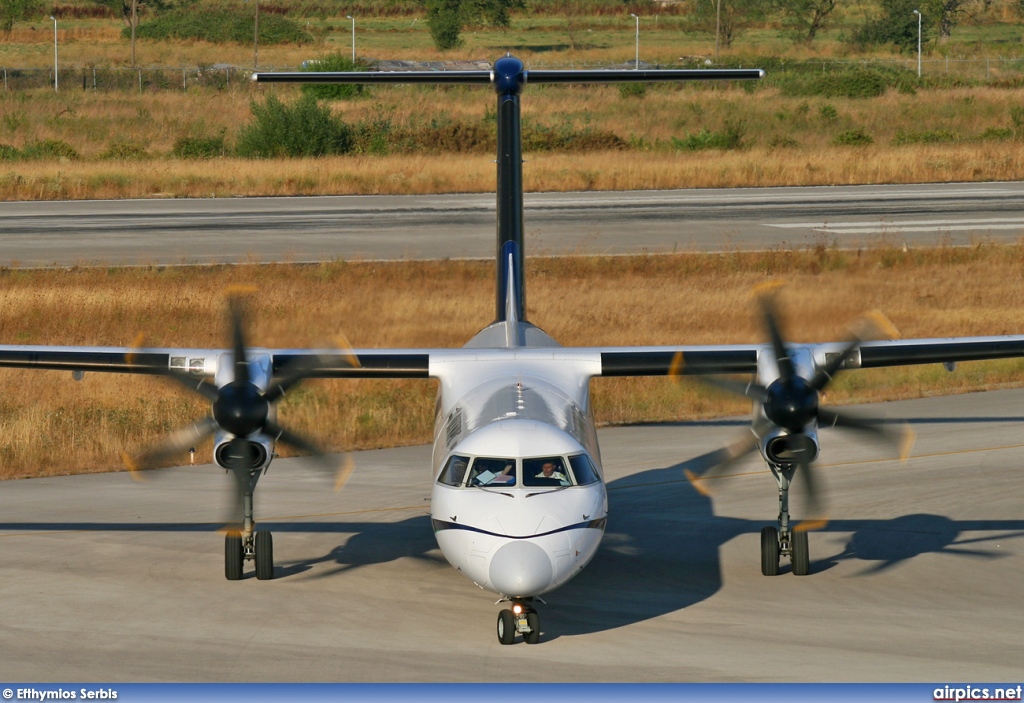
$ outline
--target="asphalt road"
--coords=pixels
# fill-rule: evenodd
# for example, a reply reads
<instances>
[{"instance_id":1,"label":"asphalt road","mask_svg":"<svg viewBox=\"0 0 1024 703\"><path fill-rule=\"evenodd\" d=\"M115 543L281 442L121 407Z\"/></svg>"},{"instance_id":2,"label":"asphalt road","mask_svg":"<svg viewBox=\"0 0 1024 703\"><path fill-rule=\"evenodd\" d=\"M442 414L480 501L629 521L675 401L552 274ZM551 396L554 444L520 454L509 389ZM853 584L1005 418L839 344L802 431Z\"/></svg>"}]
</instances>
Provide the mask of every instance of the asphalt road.
<instances>
[{"instance_id":1,"label":"asphalt road","mask_svg":"<svg viewBox=\"0 0 1024 703\"><path fill-rule=\"evenodd\" d=\"M74 476L0 483L0 672L7 681L837 681L1019 682L1024 616L1019 594L1024 577L1024 505L1021 500L1024 391L1000 391L872 406L863 411L911 421L919 436L913 457L902 467L884 448L854 444L851 437L823 430L822 476L829 489L832 523L811 535L811 575L760 576L758 533L777 513L775 482L753 459L716 483L713 500L699 495L680 475L687 462L742 430L741 419L601 430L612 515L599 556L575 580L545 598L541 644L501 647L495 640L495 600L448 566L437 551L427 515L429 447L417 447L358 453L356 473L343 493L336 496L302 460L277 460L257 490L257 514L275 531L276 580L228 582L223 579L222 540L213 523L221 513L230 478L210 466L164 470L142 485L121 474Z\"/></svg>"},{"instance_id":2,"label":"asphalt road","mask_svg":"<svg viewBox=\"0 0 1024 703\"><path fill-rule=\"evenodd\" d=\"M0 265L36 266L170 264L291 260L488 258L494 255L495 206L493 194L431 196L369 196L0 203ZM853 248L882 241L921 247L942 242L965 244L980 240L1017 241L1024 233L1024 182L959 184L527 194L524 201L527 254L616 254L694 250L710 251L805 246L823 242Z\"/></svg>"}]
</instances>

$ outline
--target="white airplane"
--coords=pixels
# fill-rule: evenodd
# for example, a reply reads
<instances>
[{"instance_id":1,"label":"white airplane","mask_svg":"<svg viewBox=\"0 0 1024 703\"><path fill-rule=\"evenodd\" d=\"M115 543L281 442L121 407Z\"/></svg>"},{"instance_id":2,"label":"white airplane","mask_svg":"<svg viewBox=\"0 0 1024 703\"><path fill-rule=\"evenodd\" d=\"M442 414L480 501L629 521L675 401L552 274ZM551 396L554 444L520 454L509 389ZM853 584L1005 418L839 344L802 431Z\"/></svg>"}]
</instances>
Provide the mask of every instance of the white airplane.
<instances>
[{"instance_id":1,"label":"white airplane","mask_svg":"<svg viewBox=\"0 0 1024 703\"><path fill-rule=\"evenodd\" d=\"M767 575L778 573L780 555L789 557L798 576L809 572L807 533L791 526L788 502L789 483L798 472L811 484L811 466L818 454L818 425L835 425L884 436L888 429L819 407L819 393L839 369L972 360L1024 356L1024 336L862 342L863 333L843 342L793 345L783 341L770 296L762 299L770 343L721 346L613 347L566 348L527 321L523 269L523 201L519 95L527 84L758 79L761 70L633 71L527 71L518 59L506 55L490 71L255 74L257 82L458 83L492 85L498 100L496 320L458 349L362 349L345 351L251 348L246 344L241 306L233 300L230 349L0 346L0 366L85 372L144 373L167 376L209 399L213 411L134 460L140 466L168 459L208 436L214 437L214 462L235 475L237 504L225 542L225 576L230 580L242 579L245 561L254 561L257 579L274 578L272 534L256 528L252 496L280 441L321 456L315 444L276 423L276 404L292 386L308 378L436 378L439 382L433 450L431 515L438 546L451 564L480 587L499 595L498 641L510 645L519 634L526 643L538 643L542 631L535 606L542 595L572 579L597 553L608 517L608 503L589 390L595 376L753 375L757 380L747 383L723 379L714 382L754 399L753 430L727 448L704 459L711 472L756 448L777 479L781 507L777 524L762 531L762 571Z\"/></svg>"}]
</instances>

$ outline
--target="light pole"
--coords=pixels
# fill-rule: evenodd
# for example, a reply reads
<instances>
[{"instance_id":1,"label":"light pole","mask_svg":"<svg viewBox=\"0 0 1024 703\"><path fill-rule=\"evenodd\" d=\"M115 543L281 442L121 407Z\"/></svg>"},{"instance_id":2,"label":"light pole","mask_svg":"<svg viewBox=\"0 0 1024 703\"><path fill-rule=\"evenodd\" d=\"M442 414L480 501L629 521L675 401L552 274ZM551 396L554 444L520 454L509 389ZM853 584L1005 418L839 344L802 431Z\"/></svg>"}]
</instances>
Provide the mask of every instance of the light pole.
<instances>
[{"instance_id":1,"label":"light pole","mask_svg":"<svg viewBox=\"0 0 1024 703\"><path fill-rule=\"evenodd\" d=\"M254 70L258 68L258 49L259 27L259 0L255 0L254 23Z\"/></svg>"},{"instance_id":2,"label":"light pole","mask_svg":"<svg viewBox=\"0 0 1024 703\"><path fill-rule=\"evenodd\" d=\"M356 38L355 29L356 21L354 17L350 15L346 15L346 19L350 19L352 23L351 33L352 37L351 41L352 47L351 51L352 55L352 62L354 67L356 56Z\"/></svg>"},{"instance_id":3,"label":"light pole","mask_svg":"<svg viewBox=\"0 0 1024 703\"><path fill-rule=\"evenodd\" d=\"M639 70L639 19L638 15L631 13L630 16L635 18L636 22L635 55L635 70Z\"/></svg>"},{"instance_id":4,"label":"light pole","mask_svg":"<svg viewBox=\"0 0 1024 703\"><path fill-rule=\"evenodd\" d=\"M57 20L55 16L50 16L50 18L54 23L54 87L55 93L58 92L58 54L57 31Z\"/></svg>"},{"instance_id":5,"label":"light pole","mask_svg":"<svg viewBox=\"0 0 1024 703\"><path fill-rule=\"evenodd\" d=\"M921 62L922 25L922 15L919 10L915 10L912 12L918 16L918 77L920 78L922 73Z\"/></svg>"}]
</instances>

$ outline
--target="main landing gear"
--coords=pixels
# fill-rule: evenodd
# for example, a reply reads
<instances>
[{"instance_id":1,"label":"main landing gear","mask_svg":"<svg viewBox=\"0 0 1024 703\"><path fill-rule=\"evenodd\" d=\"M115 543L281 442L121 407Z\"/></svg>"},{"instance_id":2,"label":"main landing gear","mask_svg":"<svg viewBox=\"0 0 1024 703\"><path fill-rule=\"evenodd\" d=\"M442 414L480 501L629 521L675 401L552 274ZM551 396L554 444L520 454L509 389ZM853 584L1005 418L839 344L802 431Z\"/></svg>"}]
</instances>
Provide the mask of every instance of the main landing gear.
<instances>
[{"instance_id":1,"label":"main landing gear","mask_svg":"<svg viewBox=\"0 0 1024 703\"><path fill-rule=\"evenodd\" d=\"M810 571L808 533L804 530L791 528L788 499L792 478L797 469L797 465L776 465L769 462L769 467L776 479L779 490L779 508L778 527L764 527L761 532L761 573L766 576L778 576L780 556L788 556L791 561L793 575L801 576L808 575Z\"/></svg>"},{"instance_id":2,"label":"main landing gear","mask_svg":"<svg viewBox=\"0 0 1024 703\"><path fill-rule=\"evenodd\" d=\"M504 609L499 612L497 622L497 635L499 642L503 645L509 645L513 643L517 633L522 634L524 642L528 644L537 644L540 638L539 615L530 604L532 598L514 599L511 609Z\"/></svg>"},{"instance_id":3,"label":"main landing gear","mask_svg":"<svg viewBox=\"0 0 1024 703\"><path fill-rule=\"evenodd\" d=\"M274 577L273 546L272 533L267 530L255 530L255 523L253 515L253 493L262 471L254 469L240 472L235 470L241 500L242 516L241 531L235 527L228 530L225 536L225 576L227 580L242 580L244 561L255 561L256 578L260 580L270 580Z\"/></svg>"}]
</instances>

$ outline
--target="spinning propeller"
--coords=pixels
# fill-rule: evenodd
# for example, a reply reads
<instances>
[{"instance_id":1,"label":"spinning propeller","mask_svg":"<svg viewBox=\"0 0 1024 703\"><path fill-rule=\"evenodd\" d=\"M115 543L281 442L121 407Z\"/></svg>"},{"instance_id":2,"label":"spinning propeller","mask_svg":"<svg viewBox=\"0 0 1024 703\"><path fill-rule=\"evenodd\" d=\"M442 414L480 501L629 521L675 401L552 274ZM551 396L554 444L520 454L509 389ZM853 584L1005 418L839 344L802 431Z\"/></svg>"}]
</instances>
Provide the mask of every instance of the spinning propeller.
<instances>
[{"instance_id":1,"label":"spinning propeller","mask_svg":"<svg viewBox=\"0 0 1024 703\"><path fill-rule=\"evenodd\" d=\"M901 461L905 461L913 442L913 432L907 427L897 434L891 428L820 406L820 396L846 362L866 339L879 336L894 338L898 333L881 313L874 313L859 321L838 353L829 355L825 364L817 369L809 379L801 375L794 364L791 350L784 340L778 320L774 296L771 292L762 292L758 299L764 326L768 334L778 376L767 385L722 378L704 378L705 382L731 393L747 397L760 404L765 420L759 423L756 415L753 428L723 448L697 458L696 464L708 468L684 471L697 491L705 495L710 494L702 480L721 475L729 466L757 449L768 435L783 430L765 443L766 452L776 465L794 467L794 475L800 474L810 513L819 516L821 509L817 480L812 466L817 454L817 440L806 433L821 425L851 430L869 437L899 444Z\"/></svg>"},{"instance_id":2,"label":"spinning propeller","mask_svg":"<svg viewBox=\"0 0 1024 703\"><path fill-rule=\"evenodd\" d=\"M235 290L228 297L228 306L232 353L231 381L221 386L182 370L166 367L155 368L156 373L171 379L208 400L212 406L210 415L172 432L166 440L135 457L124 456L125 464L135 478L140 478L139 471L180 454L221 430L231 438L218 447L217 460L234 475L236 486L228 524L235 524L242 514L243 496L250 494L255 483L251 474L267 465L269 458L261 441L282 442L311 455L319 465L336 472L335 490L341 490L354 468L351 457L347 453L340 467L311 440L278 424L275 419L274 406L288 391L326 366L326 360L315 357L293 365L283 377L269 380L264 390L259 382L267 373L253 373L245 337L245 315L243 301ZM358 359L347 345L343 361L353 367L360 365ZM128 354L128 362L133 363L134 354Z\"/></svg>"}]
</instances>

